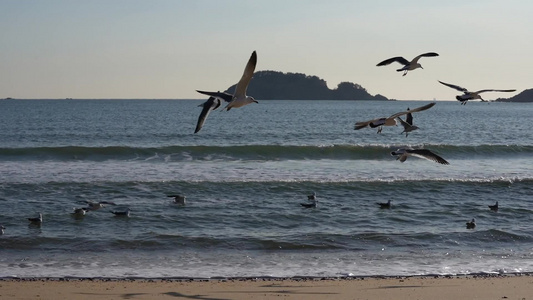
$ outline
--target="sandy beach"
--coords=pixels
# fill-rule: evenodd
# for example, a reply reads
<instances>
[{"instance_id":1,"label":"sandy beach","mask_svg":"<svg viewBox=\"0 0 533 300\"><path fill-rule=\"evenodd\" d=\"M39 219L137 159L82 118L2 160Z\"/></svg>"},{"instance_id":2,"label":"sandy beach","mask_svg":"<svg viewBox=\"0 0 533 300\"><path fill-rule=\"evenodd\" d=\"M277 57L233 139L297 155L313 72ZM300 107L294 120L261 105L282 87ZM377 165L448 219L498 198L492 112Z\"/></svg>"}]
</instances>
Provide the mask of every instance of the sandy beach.
<instances>
[{"instance_id":1,"label":"sandy beach","mask_svg":"<svg viewBox=\"0 0 533 300\"><path fill-rule=\"evenodd\" d=\"M533 276L528 275L480 276L390 277L385 278L375 277L353 278L252 279L192 280L142 279L125 280L121 279L71 279L67 278L37 279L19 279L5 278L0 281L0 299L202 299L210 300L221 299L358 299L434 299L517 299L522 300L533 299Z\"/></svg>"}]
</instances>

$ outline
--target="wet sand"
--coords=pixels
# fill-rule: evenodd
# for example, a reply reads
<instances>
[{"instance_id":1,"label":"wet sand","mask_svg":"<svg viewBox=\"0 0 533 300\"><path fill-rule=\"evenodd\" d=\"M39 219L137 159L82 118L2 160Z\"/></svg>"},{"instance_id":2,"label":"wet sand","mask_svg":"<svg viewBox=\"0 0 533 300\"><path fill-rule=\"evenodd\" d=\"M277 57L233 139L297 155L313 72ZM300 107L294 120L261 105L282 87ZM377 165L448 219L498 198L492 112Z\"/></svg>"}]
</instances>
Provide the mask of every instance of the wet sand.
<instances>
[{"instance_id":1,"label":"wet sand","mask_svg":"<svg viewBox=\"0 0 533 300\"><path fill-rule=\"evenodd\" d=\"M533 276L529 274L512 274L514 275L440 276L387 277L311 278L265 279L259 278L202 280L198 279L118 279L34 278L19 279L7 278L0 279L0 299L157 299L203 299L207 300L224 299L345 299L395 299L399 300L428 299L434 300L445 299L511 299L524 300L533 299Z\"/></svg>"}]
</instances>

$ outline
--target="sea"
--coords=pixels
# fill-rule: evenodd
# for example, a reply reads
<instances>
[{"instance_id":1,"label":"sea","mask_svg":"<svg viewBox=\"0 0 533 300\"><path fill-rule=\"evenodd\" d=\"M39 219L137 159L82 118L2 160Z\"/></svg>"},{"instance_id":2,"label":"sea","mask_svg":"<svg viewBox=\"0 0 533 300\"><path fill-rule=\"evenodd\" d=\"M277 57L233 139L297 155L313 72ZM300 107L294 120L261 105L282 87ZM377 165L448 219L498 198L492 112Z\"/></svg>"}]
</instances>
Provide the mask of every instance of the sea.
<instances>
[{"instance_id":1,"label":"sea","mask_svg":"<svg viewBox=\"0 0 533 300\"><path fill-rule=\"evenodd\" d=\"M405 136L400 126L385 127L379 135L376 127L354 131L354 122L389 116L433 101L262 101L228 111L212 111L200 132L193 134L204 100L12 100L0 100L0 223L6 230L0 237L0 277L171 278L404 276L458 274L497 274L533 272L533 132L531 128L532 104L518 103L437 101L431 109L413 114L415 124L421 128ZM450 162L447 166L412 156L402 163L389 153L401 147L427 148ZM75 218L72 209L86 207L87 201L115 203ZM314 209L301 206L314 191L319 203ZM172 203L174 194L187 196L185 206ZM130 217L117 217L110 212L130 208ZM38 227L27 220L42 213L43 223ZM475 218L476 228L467 230L465 223ZM378 203L392 201L391 209L381 209ZM499 201L497 213L487 208Z\"/></svg>"}]
</instances>

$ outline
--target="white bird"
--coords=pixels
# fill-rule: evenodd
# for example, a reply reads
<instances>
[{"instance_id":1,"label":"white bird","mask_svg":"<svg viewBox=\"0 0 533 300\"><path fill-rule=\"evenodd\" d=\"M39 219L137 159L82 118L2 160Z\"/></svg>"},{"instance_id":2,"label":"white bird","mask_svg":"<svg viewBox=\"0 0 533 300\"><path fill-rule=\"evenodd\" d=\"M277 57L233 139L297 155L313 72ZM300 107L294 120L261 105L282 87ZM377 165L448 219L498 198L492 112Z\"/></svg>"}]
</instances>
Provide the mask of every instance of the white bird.
<instances>
[{"instance_id":1,"label":"white bird","mask_svg":"<svg viewBox=\"0 0 533 300\"><path fill-rule=\"evenodd\" d=\"M109 211L112 213L116 216L120 216L129 217L130 215L130 210L131 212L130 208L128 208L124 211Z\"/></svg>"},{"instance_id":2,"label":"white bird","mask_svg":"<svg viewBox=\"0 0 533 300\"><path fill-rule=\"evenodd\" d=\"M406 115L406 119L405 121L399 117L398 118L398 119L400 122L404 129L400 134L405 133L407 138L409 132L419 129L419 127L414 125L413 124L413 118L411 113L410 112ZM406 110L409 111L409 108Z\"/></svg>"},{"instance_id":3,"label":"white bird","mask_svg":"<svg viewBox=\"0 0 533 300\"><path fill-rule=\"evenodd\" d=\"M467 101L470 100L480 99L482 101L487 102L486 100L482 99L482 97L478 94L486 92L514 92L517 90L513 89L504 90L492 89L486 89L473 92L468 91L467 89L459 86L447 83L441 81L437 81L440 83L444 85L462 92L464 93L462 95L458 95L457 94L456 99L461 102L462 105L466 105Z\"/></svg>"},{"instance_id":4,"label":"white bird","mask_svg":"<svg viewBox=\"0 0 533 300\"><path fill-rule=\"evenodd\" d=\"M396 126L397 124L396 118L400 117L400 116L429 109L437 103L433 102L428 104L414 109L396 113L388 117L380 118L362 122L357 122L355 125L354 130L358 130L369 126L372 128L380 127L378 129L378 133L381 133L382 129L382 126Z\"/></svg>"},{"instance_id":5,"label":"white bird","mask_svg":"<svg viewBox=\"0 0 533 300\"><path fill-rule=\"evenodd\" d=\"M39 225L43 222L42 213L41 214L40 212L38 217L30 218L27 219L32 223L30 224Z\"/></svg>"},{"instance_id":6,"label":"white bird","mask_svg":"<svg viewBox=\"0 0 533 300\"><path fill-rule=\"evenodd\" d=\"M117 205L113 202L105 201L96 202L88 200L84 201L84 202L88 204L88 207L84 208L87 210L97 210L101 208L105 207L105 205Z\"/></svg>"},{"instance_id":7,"label":"white bird","mask_svg":"<svg viewBox=\"0 0 533 300\"><path fill-rule=\"evenodd\" d=\"M398 156L396 159L403 163L409 156L414 156L422 158L436 162L442 164L447 165L449 164L446 160L434 153L429 150L425 149L401 148L397 150L390 153L394 156Z\"/></svg>"},{"instance_id":8,"label":"white bird","mask_svg":"<svg viewBox=\"0 0 533 300\"><path fill-rule=\"evenodd\" d=\"M0 235L3 235L4 233L5 227L2 225L0 225Z\"/></svg>"},{"instance_id":9,"label":"white bird","mask_svg":"<svg viewBox=\"0 0 533 300\"><path fill-rule=\"evenodd\" d=\"M218 98L213 97L209 97L209 98L205 103L198 105L203 107L203 108L200 115L198 119L197 125L194 133L196 133L200 131L204 124L207 117L212 110L216 110L221 104L221 100Z\"/></svg>"},{"instance_id":10,"label":"white bird","mask_svg":"<svg viewBox=\"0 0 533 300\"><path fill-rule=\"evenodd\" d=\"M173 197L174 199L173 203L176 204L181 205L185 205L186 203L186 196L180 195L168 195L168 197Z\"/></svg>"},{"instance_id":11,"label":"white bird","mask_svg":"<svg viewBox=\"0 0 533 300\"><path fill-rule=\"evenodd\" d=\"M466 228L469 229L474 229L476 227L475 218L473 218L470 222L466 222Z\"/></svg>"},{"instance_id":12,"label":"white bird","mask_svg":"<svg viewBox=\"0 0 533 300\"><path fill-rule=\"evenodd\" d=\"M393 62L397 62L405 66L401 67L403 68L397 69L398 72L403 71L404 71L403 75L402 76L406 75L408 71L411 71L418 68L423 68L421 64L417 61L422 57L432 57L439 56L437 53L433 52L429 52L416 56L413 60L409 61L402 57L395 57L387 59L377 64L377 66L382 66L391 64Z\"/></svg>"},{"instance_id":13,"label":"white bird","mask_svg":"<svg viewBox=\"0 0 533 300\"><path fill-rule=\"evenodd\" d=\"M253 102L258 103L253 97L246 95L246 91L254 73L257 61L257 55L255 50L251 56L246 66L243 74L240 80L235 87L235 91L233 95L226 93L216 92L196 91L202 94L217 98L223 101L229 102L225 108L228 112L232 108L236 108L244 106Z\"/></svg>"}]
</instances>

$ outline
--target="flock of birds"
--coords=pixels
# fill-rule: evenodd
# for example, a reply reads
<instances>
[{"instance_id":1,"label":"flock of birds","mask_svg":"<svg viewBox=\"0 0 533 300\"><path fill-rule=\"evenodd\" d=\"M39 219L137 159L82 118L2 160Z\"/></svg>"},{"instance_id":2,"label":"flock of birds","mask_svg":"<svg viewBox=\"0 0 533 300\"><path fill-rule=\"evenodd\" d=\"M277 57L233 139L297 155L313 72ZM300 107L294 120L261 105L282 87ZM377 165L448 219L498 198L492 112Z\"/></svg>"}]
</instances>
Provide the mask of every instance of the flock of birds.
<instances>
[{"instance_id":1,"label":"flock of birds","mask_svg":"<svg viewBox=\"0 0 533 300\"><path fill-rule=\"evenodd\" d=\"M257 54L254 50L247 63L242 76L236 86L234 93L221 92L197 91L202 94L209 96L208 100L199 106L203 107L194 133L200 132L210 112L220 107L223 102L228 102L225 108L226 112L233 108L239 108L251 103L259 103L253 97L246 95L248 86L253 76L257 62ZM402 126L407 137L409 132L419 129L413 123L412 113L423 111L433 107L436 103L431 103L417 108L396 113L389 116L356 123L354 129L357 130L368 127L378 129L377 133L381 133L383 126L397 126L398 120ZM401 148L390 153L403 163L409 156L419 157L445 165L449 164L445 159L427 149ZM417 56L410 61L402 57L393 57L380 62L376 66L385 66L395 62L399 63L404 66L396 70L405 76L410 71L423 67L418 61L423 57L435 57L440 55L434 52L428 52ZM439 81L439 83L464 93L455 97L463 106L470 100L477 100L485 101L479 94L486 92L514 92L516 89L485 89L472 92L460 86ZM75 208L71 215L82 218L87 212L100 209L106 205L117 205L112 202L104 201L98 202L86 201L87 207ZM316 208L318 203L316 192L308 196L309 203L300 203L304 208ZM174 199L173 203L180 205L186 205L186 197L182 195L168 195ZM128 208L124 210L110 210L113 215L129 217L131 210ZM43 221L42 212L36 217L28 218L30 224L39 226ZM475 218L465 224L468 229L475 228ZM385 203L378 203L381 208L391 208L391 200ZM498 201L496 204L488 207L494 211L498 211ZM0 224L0 234L4 234L5 227ZM405 121L400 117L405 116Z\"/></svg>"}]
</instances>

